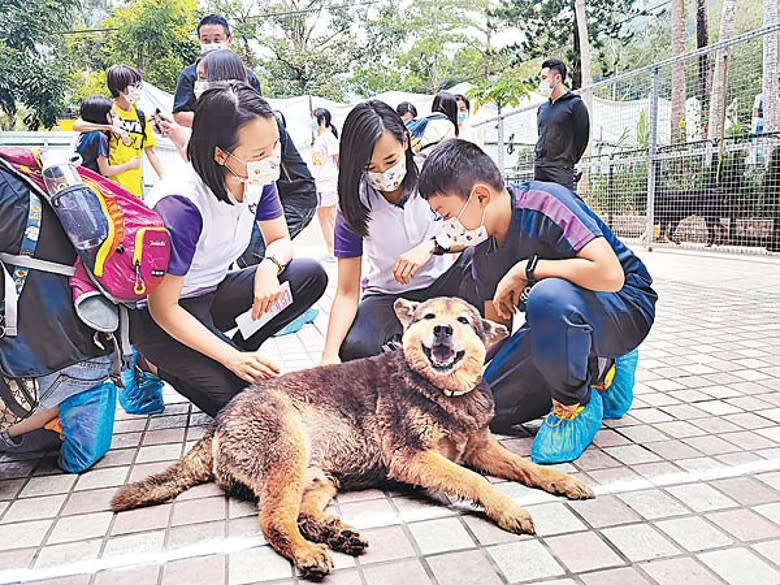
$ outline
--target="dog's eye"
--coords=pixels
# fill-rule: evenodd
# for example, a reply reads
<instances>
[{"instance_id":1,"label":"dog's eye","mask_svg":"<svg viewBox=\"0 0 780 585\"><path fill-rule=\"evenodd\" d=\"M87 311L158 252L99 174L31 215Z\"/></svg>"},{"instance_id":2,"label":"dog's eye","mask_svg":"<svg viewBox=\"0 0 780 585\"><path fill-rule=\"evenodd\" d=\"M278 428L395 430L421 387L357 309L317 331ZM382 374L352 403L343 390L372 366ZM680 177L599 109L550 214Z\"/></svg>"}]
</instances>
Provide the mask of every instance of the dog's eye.
<instances>
[{"instance_id":1,"label":"dog's eye","mask_svg":"<svg viewBox=\"0 0 780 585\"><path fill-rule=\"evenodd\" d=\"M469 324L469 320L464 316L459 316L457 319L457 321L463 324L467 325Z\"/></svg>"},{"instance_id":2,"label":"dog's eye","mask_svg":"<svg viewBox=\"0 0 780 585\"><path fill-rule=\"evenodd\" d=\"M430 320L435 319L435 314L431 313L426 313L423 318L427 320Z\"/></svg>"}]
</instances>

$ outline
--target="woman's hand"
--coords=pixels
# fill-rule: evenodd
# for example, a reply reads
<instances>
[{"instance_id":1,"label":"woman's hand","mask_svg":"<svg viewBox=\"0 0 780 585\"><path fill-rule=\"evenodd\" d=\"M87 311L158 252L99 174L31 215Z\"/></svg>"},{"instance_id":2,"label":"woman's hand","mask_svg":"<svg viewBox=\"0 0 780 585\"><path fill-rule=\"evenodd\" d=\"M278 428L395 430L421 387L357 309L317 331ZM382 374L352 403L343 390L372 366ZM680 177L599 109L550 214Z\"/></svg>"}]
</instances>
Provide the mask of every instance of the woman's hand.
<instances>
[{"instance_id":1,"label":"woman's hand","mask_svg":"<svg viewBox=\"0 0 780 585\"><path fill-rule=\"evenodd\" d=\"M240 378L249 383L253 383L278 377L280 371L279 367L272 361L256 352L244 352L236 350L230 356L223 365L229 369Z\"/></svg>"},{"instance_id":2,"label":"woman's hand","mask_svg":"<svg viewBox=\"0 0 780 585\"><path fill-rule=\"evenodd\" d=\"M261 262L257 267L255 274L254 285L254 299L252 309L252 319L257 320L264 315L279 298L282 293L281 285L278 279L278 268L275 263L266 259Z\"/></svg>"},{"instance_id":3,"label":"woman's hand","mask_svg":"<svg viewBox=\"0 0 780 585\"><path fill-rule=\"evenodd\" d=\"M493 300L493 305L499 317L506 320L511 320L517 310L517 305L521 294L526 285L525 272L527 261L524 260L514 265L504 276L498 283Z\"/></svg>"},{"instance_id":4,"label":"woman's hand","mask_svg":"<svg viewBox=\"0 0 780 585\"><path fill-rule=\"evenodd\" d=\"M396 281L403 285L407 285L414 277L420 269L431 260L435 246L435 242L431 239L429 239L401 255L396 262L393 269L393 276Z\"/></svg>"}]
</instances>

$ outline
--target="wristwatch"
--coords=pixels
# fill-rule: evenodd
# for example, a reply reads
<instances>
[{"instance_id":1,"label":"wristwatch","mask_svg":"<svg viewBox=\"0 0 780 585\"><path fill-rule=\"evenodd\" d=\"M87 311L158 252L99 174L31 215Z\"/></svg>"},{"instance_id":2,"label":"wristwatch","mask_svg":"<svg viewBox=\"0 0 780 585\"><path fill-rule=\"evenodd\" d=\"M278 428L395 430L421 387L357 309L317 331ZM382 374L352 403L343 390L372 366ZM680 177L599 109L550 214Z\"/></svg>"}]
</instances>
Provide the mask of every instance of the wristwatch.
<instances>
[{"instance_id":1,"label":"wristwatch","mask_svg":"<svg viewBox=\"0 0 780 585\"><path fill-rule=\"evenodd\" d=\"M277 274L281 274L285 269L287 265L283 263L274 256L270 255L263 258L269 260L274 264L276 265L278 270Z\"/></svg>"},{"instance_id":2,"label":"wristwatch","mask_svg":"<svg viewBox=\"0 0 780 585\"><path fill-rule=\"evenodd\" d=\"M528 260L527 265L526 263L525 273L527 284L531 286L536 283L535 270L538 264L539 259L538 255L532 255Z\"/></svg>"}]
</instances>

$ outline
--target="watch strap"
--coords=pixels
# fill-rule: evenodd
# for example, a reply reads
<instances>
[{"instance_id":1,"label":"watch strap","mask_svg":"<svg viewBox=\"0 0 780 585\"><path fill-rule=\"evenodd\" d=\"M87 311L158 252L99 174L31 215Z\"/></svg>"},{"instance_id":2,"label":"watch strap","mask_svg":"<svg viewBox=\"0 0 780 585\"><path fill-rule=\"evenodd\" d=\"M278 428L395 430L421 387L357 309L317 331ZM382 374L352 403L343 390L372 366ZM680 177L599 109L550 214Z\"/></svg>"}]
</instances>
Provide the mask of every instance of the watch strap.
<instances>
[{"instance_id":1,"label":"watch strap","mask_svg":"<svg viewBox=\"0 0 780 585\"><path fill-rule=\"evenodd\" d=\"M532 284L536 282L535 271L538 264L539 259L538 255L532 255L527 262L525 271L526 279L527 283Z\"/></svg>"}]
</instances>

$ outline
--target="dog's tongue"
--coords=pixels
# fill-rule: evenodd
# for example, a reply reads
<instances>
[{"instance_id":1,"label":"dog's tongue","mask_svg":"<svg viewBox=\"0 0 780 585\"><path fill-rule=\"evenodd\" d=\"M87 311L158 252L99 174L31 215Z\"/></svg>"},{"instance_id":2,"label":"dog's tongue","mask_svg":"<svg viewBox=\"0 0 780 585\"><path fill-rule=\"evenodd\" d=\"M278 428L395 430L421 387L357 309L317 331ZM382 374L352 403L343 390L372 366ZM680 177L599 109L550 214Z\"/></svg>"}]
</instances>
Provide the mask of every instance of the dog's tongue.
<instances>
[{"instance_id":1,"label":"dog's tongue","mask_svg":"<svg viewBox=\"0 0 780 585\"><path fill-rule=\"evenodd\" d=\"M452 358L454 354L453 349L445 345L434 345L431 350L431 354L436 362L441 364L449 362Z\"/></svg>"}]
</instances>

